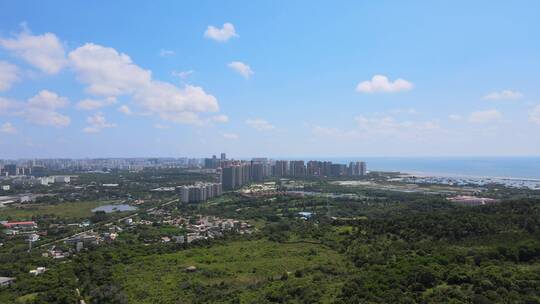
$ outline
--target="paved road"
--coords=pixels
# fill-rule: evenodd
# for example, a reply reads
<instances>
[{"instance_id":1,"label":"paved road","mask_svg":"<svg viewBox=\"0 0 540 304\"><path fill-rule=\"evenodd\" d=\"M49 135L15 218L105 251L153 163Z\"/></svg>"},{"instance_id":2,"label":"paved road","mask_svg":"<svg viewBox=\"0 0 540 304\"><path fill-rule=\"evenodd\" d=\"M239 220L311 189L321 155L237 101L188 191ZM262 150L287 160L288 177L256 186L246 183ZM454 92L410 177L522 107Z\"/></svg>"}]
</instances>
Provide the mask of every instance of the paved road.
<instances>
[{"instance_id":1,"label":"paved road","mask_svg":"<svg viewBox=\"0 0 540 304\"><path fill-rule=\"evenodd\" d=\"M137 215L142 212L150 212L167 205L169 205L175 202L179 201L179 199L173 199L175 200L168 201L158 206L147 209L142 210L135 213L132 213L124 217L99 224L99 226L103 226L111 224L115 222L120 222ZM95 227L89 228L81 232L76 233L66 237L45 243L35 247L33 248L41 248L54 244L61 242L63 242L74 237L82 235L90 231L95 229L97 227L93 226Z\"/></svg>"}]
</instances>

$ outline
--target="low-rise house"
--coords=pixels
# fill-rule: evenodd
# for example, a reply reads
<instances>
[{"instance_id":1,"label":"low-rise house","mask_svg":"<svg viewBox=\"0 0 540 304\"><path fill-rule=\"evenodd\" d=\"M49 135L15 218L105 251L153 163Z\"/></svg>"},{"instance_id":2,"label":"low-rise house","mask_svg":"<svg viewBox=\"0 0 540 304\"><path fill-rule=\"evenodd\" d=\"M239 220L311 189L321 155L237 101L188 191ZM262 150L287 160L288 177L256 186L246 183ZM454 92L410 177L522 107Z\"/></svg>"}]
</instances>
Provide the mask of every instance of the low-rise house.
<instances>
[{"instance_id":1,"label":"low-rise house","mask_svg":"<svg viewBox=\"0 0 540 304\"><path fill-rule=\"evenodd\" d=\"M7 287L12 285L15 280L15 278L9 277L0 277L0 287Z\"/></svg>"},{"instance_id":2,"label":"low-rise house","mask_svg":"<svg viewBox=\"0 0 540 304\"><path fill-rule=\"evenodd\" d=\"M33 221L22 221L18 222L4 222L3 225L5 228L15 230L25 230L36 229L37 227L37 223Z\"/></svg>"},{"instance_id":3,"label":"low-rise house","mask_svg":"<svg viewBox=\"0 0 540 304\"><path fill-rule=\"evenodd\" d=\"M47 270L45 267L36 267L38 268L29 271L29 274L31 274L35 276L42 274Z\"/></svg>"}]
</instances>

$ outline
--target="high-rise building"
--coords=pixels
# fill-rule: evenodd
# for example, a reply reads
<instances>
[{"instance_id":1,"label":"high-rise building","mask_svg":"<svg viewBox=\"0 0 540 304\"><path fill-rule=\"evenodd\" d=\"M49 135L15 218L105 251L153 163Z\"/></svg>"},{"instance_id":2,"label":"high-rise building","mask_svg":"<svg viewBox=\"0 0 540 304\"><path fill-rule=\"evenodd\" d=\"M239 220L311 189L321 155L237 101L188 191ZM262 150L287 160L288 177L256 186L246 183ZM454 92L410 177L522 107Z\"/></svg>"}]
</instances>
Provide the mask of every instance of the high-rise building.
<instances>
[{"instance_id":1,"label":"high-rise building","mask_svg":"<svg viewBox=\"0 0 540 304\"><path fill-rule=\"evenodd\" d=\"M358 161L356 162L350 162L348 170L348 174L352 176L365 176L366 174L366 164L367 163Z\"/></svg>"},{"instance_id":2,"label":"high-rise building","mask_svg":"<svg viewBox=\"0 0 540 304\"><path fill-rule=\"evenodd\" d=\"M222 168L222 177L221 175L223 191L224 190L231 190L235 189L236 183L236 173L235 175L236 167L234 166L229 166L231 167Z\"/></svg>"},{"instance_id":3,"label":"high-rise building","mask_svg":"<svg viewBox=\"0 0 540 304\"><path fill-rule=\"evenodd\" d=\"M223 161L227 159L226 157L226 153L221 153L220 158L221 161Z\"/></svg>"},{"instance_id":4,"label":"high-rise building","mask_svg":"<svg viewBox=\"0 0 540 304\"><path fill-rule=\"evenodd\" d=\"M303 160L296 160L290 162L290 168L289 175L293 177L304 177L306 174L306 168Z\"/></svg>"},{"instance_id":5,"label":"high-rise building","mask_svg":"<svg viewBox=\"0 0 540 304\"><path fill-rule=\"evenodd\" d=\"M186 186L182 186L178 188L180 198L182 202L187 203L193 203L202 202L222 194L221 184L215 183L197 183L194 185Z\"/></svg>"},{"instance_id":6,"label":"high-rise building","mask_svg":"<svg viewBox=\"0 0 540 304\"><path fill-rule=\"evenodd\" d=\"M204 161L204 167L207 169L215 169L219 167L220 165L220 161L221 160L217 159L216 155L212 155L214 156L211 158L205 158Z\"/></svg>"},{"instance_id":7,"label":"high-rise building","mask_svg":"<svg viewBox=\"0 0 540 304\"><path fill-rule=\"evenodd\" d=\"M308 161L307 166L307 175L310 176L321 176L322 174L322 162L318 161Z\"/></svg>"},{"instance_id":8,"label":"high-rise building","mask_svg":"<svg viewBox=\"0 0 540 304\"><path fill-rule=\"evenodd\" d=\"M226 167L222 168L222 174L221 178L222 180L223 190L230 190L237 189L251 182L252 180L252 167L250 163L238 162L234 162L236 163Z\"/></svg>"},{"instance_id":9,"label":"high-rise building","mask_svg":"<svg viewBox=\"0 0 540 304\"><path fill-rule=\"evenodd\" d=\"M4 171L10 176L14 176L18 174L18 170L17 165L13 164L8 164L4 166Z\"/></svg>"},{"instance_id":10,"label":"high-rise building","mask_svg":"<svg viewBox=\"0 0 540 304\"><path fill-rule=\"evenodd\" d=\"M251 166L252 180L255 182L261 182L263 181L265 177L264 170L264 165L260 163L253 163Z\"/></svg>"},{"instance_id":11,"label":"high-rise building","mask_svg":"<svg viewBox=\"0 0 540 304\"><path fill-rule=\"evenodd\" d=\"M367 173L367 166L365 162L360 162L360 163L359 167L360 165L359 175L361 176L365 176Z\"/></svg>"},{"instance_id":12,"label":"high-rise building","mask_svg":"<svg viewBox=\"0 0 540 304\"><path fill-rule=\"evenodd\" d=\"M288 168L289 170L289 162L284 160L279 160L275 162L274 169L274 176L279 177L284 177L289 175Z\"/></svg>"},{"instance_id":13,"label":"high-rise building","mask_svg":"<svg viewBox=\"0 0 540 304\"><path fill-rule=\"evenodd\" d=\"M345 164L331 164L331 167L329 176L334 176L334 177L346 175L344 174L347 172L347 168Z\"/></svg>"}]
</instances>

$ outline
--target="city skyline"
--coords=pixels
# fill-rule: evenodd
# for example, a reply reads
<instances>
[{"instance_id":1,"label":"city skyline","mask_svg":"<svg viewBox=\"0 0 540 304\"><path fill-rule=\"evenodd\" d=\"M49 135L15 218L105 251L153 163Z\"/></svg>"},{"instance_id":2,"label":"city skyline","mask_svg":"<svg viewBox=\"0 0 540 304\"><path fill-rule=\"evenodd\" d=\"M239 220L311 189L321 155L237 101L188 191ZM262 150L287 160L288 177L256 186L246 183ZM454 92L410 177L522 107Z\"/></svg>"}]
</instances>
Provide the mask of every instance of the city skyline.
<instances>
[{"instance_id":1,"label":"city skyline","mask_svg":"<svg viewBox=\"0 0 540 304\"><path fill-rule=\"evenodd\" d=\"M398 156L540 156L540 92L537 85L540 74L540 43L537 39L540 23L535 13L540 5L533 1L504 2L482 1L471 3L463 1L441 4L414 1L406 3L357 3L352 0L334 4L299 1L276 6L270 1L251 3L216 3L208 1L129 5L129 18L119 19L129 2L102 3L98 6L82 3L58 2L54 5L27 1L0 3L0 159L34 158L161 157L205 157L216 150L244 157L299 158Z\"/></svg>"}]
</instances>

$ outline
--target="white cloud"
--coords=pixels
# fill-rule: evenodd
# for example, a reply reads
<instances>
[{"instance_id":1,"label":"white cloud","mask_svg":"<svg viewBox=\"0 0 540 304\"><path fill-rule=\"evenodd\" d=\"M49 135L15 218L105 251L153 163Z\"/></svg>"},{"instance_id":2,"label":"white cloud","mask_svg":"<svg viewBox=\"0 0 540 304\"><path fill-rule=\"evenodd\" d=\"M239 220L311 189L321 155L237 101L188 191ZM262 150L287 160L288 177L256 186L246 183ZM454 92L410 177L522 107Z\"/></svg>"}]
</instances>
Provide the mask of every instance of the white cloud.
<instances>
[{"instance_id":1,"label":"white cloud","mask_svg":"<svg viewBox=\"0 0 540 304\"><path fill-rule=\"evenodd\" d=\"M234 61L230 63L229 62L228 66L235 71L244 77L244 78L249 79L254 73L249 65L239 61Z\"/></svg>"},{"instance_id":2,"label":"white cloud","mask_svg":"<svg viewBox=\"0 0 540 304\"><path fill-rule=\"evenodd\" d=\"M239 135L235 133L223 133L222 136L223 138L233 140L239 139Z\"/></svg>"},{"instance_id":3,"label":"white cloud","mask_svg":"<svg viewBox=\"0 0 540 304\"><path fill-rule=\"evenodd\" d=\"M408 132L415 131L413 132L434 130L440 128L438 122L434 121L417 122L413 121L404 121L400 122L389 116L378 118L368 118L364 116L360 115L355 118L360 130L364 132L367 132L375 134L394 134L402 132Z\"/></svg>"},{"instance_id":4,"label":"white cloud","mask_svg":"<svg viewBox=\"0 0 540 304\"><path fill-rule=\"evenodd\" d=\"M228 116L227 115L219 114L221 115L216 115L211 117L210 120L213 122L223 123L227 123L229 120Z\"/></svg>"},{"instance_id":5,"label":"white cloud","mask_svg":"<svg viewBox=\"0 0 540 304\"><path fill-rule=\"evenodd\" d=\"M420 113L415 109L413 108L397 108L399 109L394 109L390 111L390 113L395 114L399 114L416 115Z\"/></svg>"},{"instance_id":6,"label":"white cloud","mask_svg":"<svg viewBox=\"0 0 540 304\"><path fill-rule=\"evenodd\" d=\"M411 140L415 140L429 138L429 136L437 136L442 130L438 121L399 121L390 116L378 117L368 117L360 115L355 117L356 127L348 129L340 129L332 127L316 126L311 126L311 132L315 135L337 139L345 139L349 140L366 139L378 140L389 137L394 139Z\"/></svg>"},{"instance_id":7,"label":"white cloud","mask_svg":"<svg viewBox=\"0 0 540 304\"><path fill-rule=\"evenodd\" d=\"M374 75L371 80L363 81L358 84L356 88L356 91L364 93L369 93L384 92L391 93L410 90L413 88L413 84L406 80L399 78L392 82L386 76L382 75Z\"/></svg>"},{"instance_id":8,"label":"white cloud","mask_svg":"<svg viewBox=\"0 0 540 304\"><path fill-rule=\"evenodd\" d=\"M23 105L23 109L19 112L17 114L25 118L28 122L45 126L64 127L69 125L71 121L69 117L57 112L57 109L66 107L69 103L67 98L60 96L53 92L46 90L42 90L36 95L28 99L28 102Z\"/></svg>"},{"instance_id":9,"label":"white cloud","mask_svg":"<svg viewBox=\"0 0 540 304\"><path fill-rule=\"evenodd\" d=\"M16 82L20 80L20 71L18 67L14 65L4 61L0 61L0 91L4 91L9 89Z\"/></svg>"},{"instance_id":10,"label":"white cloud","mask_svg":"<svg viewBox=\"0 0 540 304\"><path fill-rule=\"evenodd\" d=\"M190 76L195 72L193 70L189 70L187 71L182 71L176 72L178 71L172 71L171 75L175 77L177 77L183 80L187 79Z\"/></svg>"},{"instance_id":11,"label":"white cloud","mask_svg":"<svg viewBox=\"0 0 540 304\"><path fill-rule=\"evenodd\" d=\"M93 110L108 106L113 104L116 103L116 98L112 97L106 97L108 98L100 99L85 99L78 102L76 106L78 110Z\"/></svg>"},{"instance_id":12,"label":"white cloud","mask_svg":"<svg viewBox=\"0 0 540 304\"><path fill-rule=\"evenodd\" d=\"M89 133L95 133L99 132L103 129L108 128L112 128L116 127L116 124L107 122L105 117L100 113L96 113L95 115L88 117L87 118L87 122L89 125L83 129L84 132Z\"/></svg>"},{"instance_id":13,"label":"white cloud","mask_svg":"<svg viewBox=\"0 0 540 304\"><path fill-rule=\"evenodd\" d=\"M474 123L487 123L497 121L501 119L502 115L499 111L494 109L489 109L491 110L478 111L474 112L469 115L469 122Z\"/></svg>"},{"instance_id":14,"label":"white cloud","mask_svg":"<svg viewBox=\"0 0 540 304\"><path fill-rule=\"evenodd\" d=\"M174 56L175 54L175 52L173 50L161 49L159 55L162 57L167 57Z\"/></svg>"},{"instance_id":15,"label":"white cloud","mask_svg":"<svg viewBox=\"0 0 540 304\"><path fill-rule=\"evenodd\" d=\"M263 119L248 119L244 122L248 125L253 128L257 130L262 131L274 130L275 128L275 126L271 124L267 121Z\"/></svg>"},{"instance_id":16,"label":"white cloud","mask_svg":"<svg viewBox=\"0 0 540 304\"><path fill-rule=\"evenodd\" d=\"M35 108L30 107L22 112L22 116L29 122L39 125L47 126L60 127L65 127L69 125L71 121L69 117L61 114L55 111L45 109Z\"/></svg>"},{"instance_id":17,"label":"white cloud","mask_svg":"<svg viewBox=\"0 0 540 304\"><path fill-rule=\"evenodd\" d=\"M150 114L154 114L165 120L182 123L197 124L203 123L198 114L205 112L217 112L219 108L217 100L214 96L208 94L200 87L189 85L178 87L170 83L152 80L150 70L145 70L134 64L129 56L118 52L114 49L92 44L86 44L73 51L68 55L80 80L88 85L87 91L93 94L107 96L131 95L134 102L146 112Z\"/></svg>"},{"instance_id":18,"label":"white cloud","mask_svg":"<svg viewBox=\"0 0 540 304\"><path fill-rule=\"evenodd\" d=\"M15 102L11 100L6 98L0 97L0 114L5 114L11 110L15 107L16 107L16 103Z\"/></svg>"},{"instance_id":19,"label":"white cloud","mask_svg":"<svg viewBox=\"0 0 540 304\"><path fill-rule=\"evenodd\" d=\"M28 100L28 106L30 107L54 110L58 108L62 108L67 106L69 102L67 98L60 96L53 92L46 90L42 90L36 95L32 97Z\"/></svg>"},{"instance_id":20,"label":"white cloud","mask_svg":"<svg viewBox=\"0 0 540 304\"><path fill-rule=\"evenodd\" d=\"M463 116L455 114L451 114L447 117L451 120L455 121L459 121L463 118L461 117Z\"/></svg>"},{"instance_id":21,"label":"white cloud","mask_svg":"<svg viewBox=\"0 0 540 304\"><path fill-rule=\"evenodd\" d=\"M13 39L0 39L0 46L39 69L48 74L57 74L61 69L67 65L64 48L62 44L54 33L46 33L42 35L33 35L25 28L21 33L17 34Z\"/></svg>"},{"instance_id":22,"label":"white cloud","mask_svg":"<svg viewBox=\"0 0 540 304\"><path fill-rule=\"evenodd\" d=\"M114 49L90 43L88 43L80 47L69 53L69 58L72 66L77 73L79 80L88 85L87 91L92 94L106 96L115 96L132 93L139 88L148 85L151 81L151 72L143 69L133 63L131 59L128 55L118 52Z\"/></svg>"},{"instance_id":23,"label":"white cloud","mask_svg":"<svg viewBox=\"0 0 540 304\"><path fill-rule=\"evenodd\" d=\"M16 128L9 122L6 122L0 126L0 132L4 133L13 134L17 132Z\"/></svg>"},{"instance_id":24,"label":"white cloud","mask_svg":"<svg viewBox=\"0 0 540 304\"><path fill-rule=\"evenodd\" d=\"M353 138L356 134L357 133L353 131L345 132L336 128L325 127L321 126L312 126L311 129L312 133L319 136L334 137L347 137L352 136Z\"/></svg>"},{"instance_id":25,"label":"white cloud","mask_svg":"<svg viewBox=\"0 0 540 304\"><path fill-rule=\"evenodd\" d=\"M169 83L155 81L140 90L138 90L134 96L135 101L146 111L157 115L165 120L176 122L196 124L201 122L198 113L205 112L216 112L220 109L217 100L214 96L208 94L200 87L188 85L182 88L177 87Z\"/></svg>"},{"instance_id":26,"label":"white cloud","mask_svg":"<svg viewBox=\"0 0 540 304\"><path fill-rule=\"evenodd\" d=\"M229 23L224 23L222 28L218 28L213 26L208 26L208 27L204 34L205 37L220 42L224 42L234 37L239 37L239 36L236 32L233 24Z\"/></svg>"},{"instance_id":27,"label":"white cloud","mask_svg":"<svg viewBox=\"0 0 540 304\"><path fill-rule=\"evenodd\" d=\"M524 96L521 92L510 90L502 90L504 91L494 92L490 93L484 96L483 98L487 100L515 100L519 99Z\"/></svg>"},{"instance_id":28,"label":"white cloud","mask_svg":"<svg viewBox=\"0 0 540 304\"><path fill-rule=\"evenodd\" d=\"M154 128L159 129L169 129L170 127L166 125L161 125L163 124L156 123L155 125L154 123Z\"/></svg>"},{"instance_id":29,"label":"white cloud","mask_svg":"<svg viewBox=\"0 0 540 304\"><path fill-rule=\"evenodd\" d=\"M530 121L532 122L540 125L540 105L538 105L530 112L529 117Z\"/></svg>"},{"instance_id":30,"label":"white cloud","mask_svg":"<svg viewBox=\"0 0 540 304\"><path fill-rule=\"evenodd\" d=\"M122 113L126 115L132 115L133 113L130 108L126 105L121 105L117 110Z\"/></svg>"}]
</instances>

